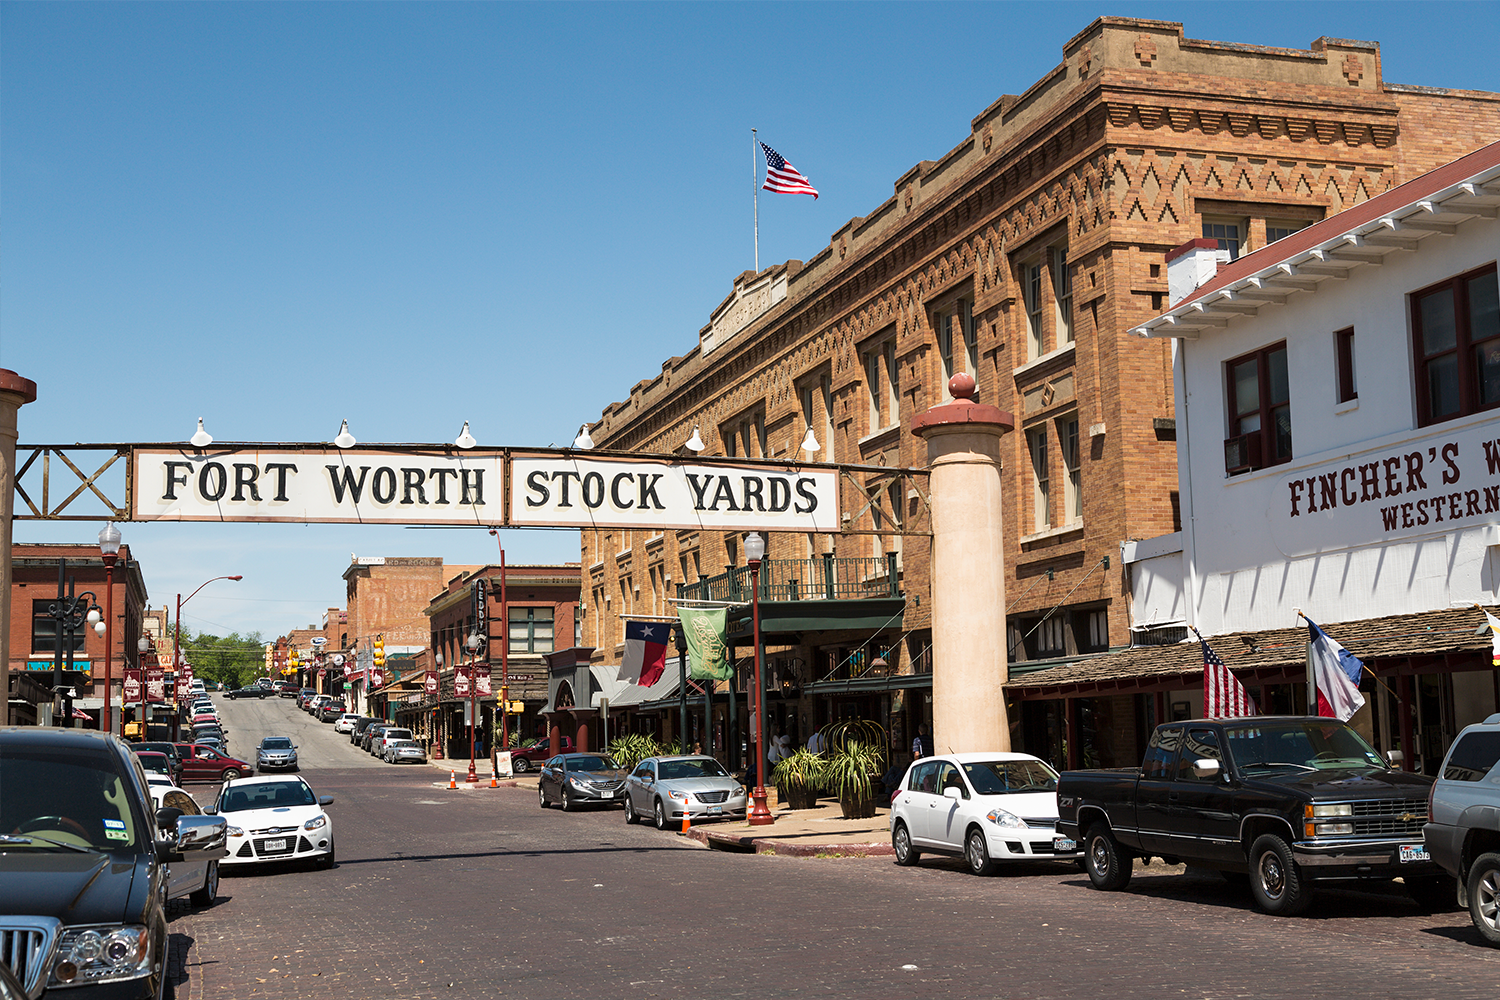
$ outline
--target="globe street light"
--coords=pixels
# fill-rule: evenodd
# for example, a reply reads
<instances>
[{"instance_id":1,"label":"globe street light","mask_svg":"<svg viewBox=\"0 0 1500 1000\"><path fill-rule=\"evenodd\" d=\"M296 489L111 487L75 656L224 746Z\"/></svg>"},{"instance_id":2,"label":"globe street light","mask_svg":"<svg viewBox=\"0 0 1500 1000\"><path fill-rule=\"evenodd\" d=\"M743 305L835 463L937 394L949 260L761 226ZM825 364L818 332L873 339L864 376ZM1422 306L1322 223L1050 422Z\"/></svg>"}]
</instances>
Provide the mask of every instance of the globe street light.
<instances>
[{"instance_id":1,"label":"globe street light","mask_svg":"<svg viewBox=\"0 0 1500 1000\"><path fill-rule=\"evenodd\" d=\"M104 698L101 729L105 732L113 732L111 712L112 662L112 628L114 617L112 605L113 589L113 571L121 544L121 532L112 522L108 522L98 535L102 559L106 568L106 606L104 623L105 657Z\"/></svg>"},{"instance_id":2,"label":"globe street light","mask_svg":"<svg viewBox=\"0 0 1500 1000\"><path fill-rule=\"evenodd\" d=\"M477 720L477 669L475 661L478 651L485 641L476 630L470 633L465 642L470 657L469 672L469 696L470 702L469 737L469 763L467 781L471 783L477 783L475 739L475 724Z\"/></svg>"},{"instance_id":3,"label":"globe street light","mask_svg":"<svg viewBox=\"0 0 1500 1000\"><path fill-rule=\"evenodd\" d=\"M180 647L181 633L181 620L182 606L200 591L210 583L222 580L239 581L243 579L242 575L230 575L212 578L201 584L184 599L179 591L177 598L176 610L177 616L175 624L174 635L172 668L174 673L174 689L177 672L181 664L181 651ZM178 725L177 717L174 712L174 727Z\"/></svg>"},{"instance_id":4,"label":"globe street light","mask_svg":"<svg viewBox=\"0 0 1500 1000\"><path fill-rule=\"evenodd\" d=\"M755 655L754 663L755 703L755 762L756 786L752 792L752 805L748 817L748 825L771 825L775 819L766 806L767 795L763 781L766 762L763 666L763 653L761 640L759 602L760 588L760 565L765 552L765 539L760 533L752 532L746 536L744 546L747 566L751 572L753 635Z\"/></svg>"}]
</instances>

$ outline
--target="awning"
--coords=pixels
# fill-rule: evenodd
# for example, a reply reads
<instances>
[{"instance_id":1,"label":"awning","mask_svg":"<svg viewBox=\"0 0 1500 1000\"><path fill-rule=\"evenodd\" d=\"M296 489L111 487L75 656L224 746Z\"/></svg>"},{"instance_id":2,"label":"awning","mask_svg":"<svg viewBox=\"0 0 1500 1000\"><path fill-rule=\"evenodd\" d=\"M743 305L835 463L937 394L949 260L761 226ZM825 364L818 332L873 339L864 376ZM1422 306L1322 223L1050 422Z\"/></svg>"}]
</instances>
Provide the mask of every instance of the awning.
<instances>
[{"instance_id":1,"label":"awning","mask_svg":"<svg viewBox=\"0 0 1500 1000\"><path fill-rule=\"evenodd\" d=\"M1388 675L1492 668L1489 629L1482 635L1476 632L1486 622L1483 612L1476 607L1340 622L1320 622L1320 626L1377 674ZM1148 692L1195 687L1202 683L1203 658L1200 645L1195 639L1164 646L1133 647L1095 655L1023 674L1026 664L1011 664L1011 678L1004 686L1007 695L1032 700ZM1306 625L1287 629L1233 633L1207 637L1212 649L1241 680L1252 683L1285 683L1305 681L1307 632Z\"/></svg>"}]
</instances>

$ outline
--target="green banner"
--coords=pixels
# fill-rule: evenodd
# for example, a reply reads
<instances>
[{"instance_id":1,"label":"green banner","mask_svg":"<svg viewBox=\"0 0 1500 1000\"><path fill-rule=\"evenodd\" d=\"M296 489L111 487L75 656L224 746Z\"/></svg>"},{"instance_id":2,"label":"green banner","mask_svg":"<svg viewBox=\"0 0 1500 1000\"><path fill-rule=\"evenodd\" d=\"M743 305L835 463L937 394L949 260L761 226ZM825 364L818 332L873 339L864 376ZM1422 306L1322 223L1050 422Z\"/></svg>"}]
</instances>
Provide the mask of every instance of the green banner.
<instances>
[{"instance_id":1,"label":"green banner","mask_svg":"<svg viewBox=\"0 0 1500 1000\"><path fill-rule=\"evenodd\" d=\"M726 640L726 609L699 610L679 607L679 616L682 623L689 653L689 677L693 679L728 679L733 677L733 669L728 660Z\"/></svg>"}]
</instances>

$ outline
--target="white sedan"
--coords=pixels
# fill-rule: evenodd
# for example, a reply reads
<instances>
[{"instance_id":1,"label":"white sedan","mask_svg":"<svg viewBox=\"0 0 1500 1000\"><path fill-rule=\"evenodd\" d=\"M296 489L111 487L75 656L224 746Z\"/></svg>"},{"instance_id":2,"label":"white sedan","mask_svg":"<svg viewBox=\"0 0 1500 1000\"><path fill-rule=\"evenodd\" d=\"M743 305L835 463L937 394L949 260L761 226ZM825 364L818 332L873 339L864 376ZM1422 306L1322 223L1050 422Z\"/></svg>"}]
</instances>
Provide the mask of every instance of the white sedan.
<instances>
[{"instance_id":1,"label":"white sedan","mask_svg":"<svg viewBox=\"0 0 1500 1000\"><path fill-rule=\"evenodd\" d=\"M332 819L324 809L334 801L332 796L317 796L304 780L296 776L235 778L222 786L213 812L225 818L228 824L228 855L222 862L227 865L276 861L313 860L322 868L332 867L335 862L335 845Z\"/></svg>"},{"instance_id":2,"label":"white sedan","mask_svg":"<svg viewBox=\"0 0 1500 1000\"><path fill-rule=\"evenodd\" d=\"M963 857L971 873L981 875L993 873L1000 861L1076 860L1082 857L1077 845L1056 835L1057 807L1057 774L1047 763L1025 753L975 752L922 758L912 762L890 807L889 822L897 864L913 866L924 852Z\"/></svg>"}]
</instances>

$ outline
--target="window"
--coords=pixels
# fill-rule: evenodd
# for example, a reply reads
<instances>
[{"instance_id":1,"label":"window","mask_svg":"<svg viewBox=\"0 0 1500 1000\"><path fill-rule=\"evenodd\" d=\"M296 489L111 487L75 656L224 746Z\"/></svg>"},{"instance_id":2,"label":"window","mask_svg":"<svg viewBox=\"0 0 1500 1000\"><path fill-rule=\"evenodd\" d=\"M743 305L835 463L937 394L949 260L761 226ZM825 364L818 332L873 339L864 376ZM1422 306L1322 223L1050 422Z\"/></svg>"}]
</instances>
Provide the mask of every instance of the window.
<instances>
[{"instance_id":1,"label":"window","mask_svg":"<svg viewBox=\"0 0 1500 1000\"><path fill-rule=\"evenodd\" d=\"M1268 244L1287 237L1309 225L1308 221L1298 220L1274 219L1267 218L1266 223L1266 240Z\"/></svg>"},{"instance_id":2,"label":"window","mask_svg":"<svg viewBox=\"0 0 1500 1000\"><path fill-rule=\"evenodd\" d=\"M1202 237L1217 240L1221 260L1236 260L1246 248L1244 244L1248 227L1245 219L1204 216L1202 226Z\"/></svg>"},{"instance_id":3,"label":"window","mask_svg":"<svg viewBox=\"0 0 1500 1000\"><path fill-rule=\"evenodd\" d=\"M1059 345L1074 342L1072 315L1072 304L1073 300L1071 268L1066 263L1066 246L1053 248L1051 252L1051 272L1057 316L1058 330L1057 341Z\"/></svg>"},{"instance_id":4,"label":"window","mask_svg":"<svg viewBox=\"0 0 1500 1000\"><path fill-rule=\"evenodd\" d=\"M1182 729L1161 727L1152 734L1143 762L1142 779L1170 779L1172 765L1183 734Z\"/></svg>"},{"instance_id":5,"label":"window","mask_svg":"<svg viewBox=\"0 0 1500 1000\"><path fill-rule=\"evenodd\" d=\"M1193 728L1189 729L1178 761L1176 775L1177 780L1194 781L1215 780L1198 778L1192 767L1197 760L1206 759L1222 761L1223 757L1220 749L1216 732L1210 729Z\"/></svg>"},{"instance_id":6,"label":"window","mask_svg":"<svg viewBox=\"0 0 1500 1000\"><path fill-rule=\"evenodd\" d=\"M1292 457L1292 439L1285 341L1227 363L1228 383L1229 439L1225 441L1226 470L1230 475L1290 461Z\"/></svg>"},{"instance_id":7,"label":"window","mask_svg":"<svg viewBox=\"0 0 1500 1000\"><path fill-rule=\"evenodd\" d=\"M49 608L58 602L55 598L33 599L32 651L36 653L55 653L59 646L58 637L58 623L49 612ZM74 652L84 651L85 630L92 628L83 622L72 634L70 644Z\"/></svg>"},{"instance_id":8,"label":"window","mask_svg":"<svg viewBox=\"0 0 1500 1000\"><path fill-rule=\"evenodd\" d=\"M972 303L967 300L961 300L960 304L961 308L967 369L969 373L978 377L978 323L972 313Z\"/></svg>"},{"instance_id":9,"label":"window","mask_svg":"<svg viewBox=\"0 0 1500 1000\"><path fill-rule=\"evenodd\" d=\"M1473 731L1460 739L1451 752L1443 770L1442 777L1444 780L1474 782L1483 780L1500 760L1500 731Z\"/></svg>"},{"instance_id":10,"label":"window","mask_svg":"<svg viewBox=\"0 0 1500 1000\"><path fill-rule=\"evenodd\" d=\"M1043 355L1044 331L1042 325L1042 266L1040 262L1032 262L1024 266L1023 281L1023 294L1028 325L1028 360Z\"/></svg>"},{"instance_id":11,"label":"window","mask_svg":"<svg viewBox=\"0 0 1500 1000\"><path fill-rule=\"evenodd\" d=\"M554 625L554 609L550 607L513 607L508 608L509 618L509 645L511 651L543 653L553 651Z\"/></svg>"},{"instance_id":12,"label":"window","mask_svg":"<svg viewBox=\"0 0 1500 1000\"><path fill-rule=\"evenodd\" d=\"M1106 610L1089 610L1081 613L1081 627L1077 629L1075 637L1081 652L1094 652L1105 651L1109 648L1108 629L1108 614Z\"/></svg>"},{"instance_id":13,"label":"window","mask_svg":"<svg viewBox=\"0 0 1500 1000\"><path fill-rule=\"evenodd\" d=\"M1050 511L1046 427L1042 425L1025 432L1033 469L1033 493L1034 499L1033 522L1033 530L1041 530L1051 525Z\"/></svg>"},{"instance_id":14,"label":"window","mask_svg":"<svg viewBox=\"0 0 1500 1000\"><path fill-rule=\"evenodd\" d=\"M811 454L799 453L801 459L834 462L831 387L831 378L823 374L816 382L802 386L800 393L805 432L811 429L819 446L819 451ZM796 443L800 451L801 439Z\"/></svg>"},{"instance_id":15,"label":"window","mask_svg":"<svg viewBox=\"0 0 1500 1000\"><path fill-rule=\"evenodd\" d=\"M1081 520L1083 513L1081 491L1081 479L1079 437L1079 421L1076 414L1058 421L1059 437L1065 471L1064 490L1065 523L1071 523Z\"/></svg>"},{"instance_id":16,"label":"window","mask_svg":"<svg viewBox=\"0 0 1500 1000\"><path fill-rule=\"evenodd\" d=\"M1354 329L1351 327L1335 332L1336 392L1336 403L1344 403L1357 399L1358 394L1355 367L1355 352Z\"/></svg>"},{"instance_id":17,"label":"window","mask_svg":"<svg viewBox=\"0 0 1500 1000\"><path fill-rule=\"evenodd\" d=\"M978 368L977 326L974 320L972 302L966 298L960 298L933 310L932 325L937 337L939 356L941 360L945 399L952 399L947 392L947 382L954 375L962 371L977 376Z\"/></svg>"},{"instance_id":18,"label":"window","mask_svg":"<svg viewBox=\"0 0 1500 1000\"><path fill-rule=\"evenodd\" d=\"M871 433L894 425L899 420L898 407L899 391L894 339L888 339L869 345L864 354L864 361Z\"/></svg>"},{"instance_id":19,"label":"window","mask_svg":"<svg viewBox=\"0 0 1500 1000\"><path fill-rule=\"evenodd\" d=\"M1416 385L1419 425L1425 426L1500 406L1500 296L1495 265L1454 278L1412 295L1412 322L1416 363Z\"/></svg>"}]
</instances>

